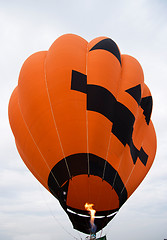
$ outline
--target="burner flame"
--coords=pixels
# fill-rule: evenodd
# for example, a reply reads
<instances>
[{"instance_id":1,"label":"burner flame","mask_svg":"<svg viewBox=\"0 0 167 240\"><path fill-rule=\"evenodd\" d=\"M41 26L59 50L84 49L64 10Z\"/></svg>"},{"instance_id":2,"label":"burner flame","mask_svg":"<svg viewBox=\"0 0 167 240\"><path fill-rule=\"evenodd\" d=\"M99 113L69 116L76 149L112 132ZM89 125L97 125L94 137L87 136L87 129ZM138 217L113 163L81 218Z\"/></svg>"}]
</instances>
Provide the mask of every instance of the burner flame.
<instances>
[{"instance_id":1,"label":"burner flame","mask_svg":"<svg viewBox=\"0 0 167 240\"><path fill-rule=\"evenodd\" d=\"M93 209L94 204L92 204L86 203L84 206L87 211L89 211L91 217L90 221L91 227L91 232L96 232L96 227L94 223L95 216L96 210Z\"/></svg>"}]
</instances>

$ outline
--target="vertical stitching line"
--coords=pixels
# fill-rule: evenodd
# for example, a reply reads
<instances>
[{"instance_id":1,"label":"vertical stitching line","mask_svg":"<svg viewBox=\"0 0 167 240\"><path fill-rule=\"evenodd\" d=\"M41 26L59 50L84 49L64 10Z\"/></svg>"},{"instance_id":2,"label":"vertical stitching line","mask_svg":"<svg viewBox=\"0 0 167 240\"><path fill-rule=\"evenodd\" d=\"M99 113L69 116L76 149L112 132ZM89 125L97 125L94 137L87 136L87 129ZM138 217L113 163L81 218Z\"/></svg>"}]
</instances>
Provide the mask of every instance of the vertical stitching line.
<instances>
[{"instance_id":1,"label":"vertical stitching line","mask_svg":"<svg viewBox=\"0 0 167 240\"><path fill-rule=\"evenodd\" d=\"M127 180L125 184L124 185L123 189L122 189L120 194L122 194L122 193L126 186L134 170L135 166L136 165L134 165L130 173L130 175L129 175Z\"/></svg>"},{"instance_id":2,"label":"vertical stitching line","mask_svg":"<svg viewBox=\"0 0 167 240\"><path fill-rule=\"evenodd\" d=\"M105 172L107 161L109 150L110 145L111 141L111 138L112 134L110 133L109 141L107 149L106 157L104 166L102 179L103 181L104 179Z\"/></svg>"},{"instance_id":3,"label":"vertical stitching line","mask_svg":"<svg viewBox=\"0 0 167 240\"><path fill-rule=\"evenodd\" d=\"M71 176L68 164L67 163L67 162L63 148L60 137L57 126L55 118L53 111L52 105L49 93L49 91L47 83L46 68L46 61L45 59L44 68L45 81L47 93L48 98L51 111L51 112L53 119L54 125L56 130L60 145L63 155L67 169L69 176L70 180L71 178Z\"/></svg>"},{"instance_id":4,"label":"vertical stitching line","mask_svg":"<svg viewBox=\"0 0 167 240\"><path fill-rule=\"evenodd\" d=\"M60 186L57 180L52 172L52 171L48 164L47 163L45 158L39 148L30 130L25 120L22 112L21 109L20 104L18 99L18 103L20 111L21 114L26 127L35 145L38 151L42 157L42 158L44 161L46 165L53 177L59 187L60 187Z\"/></svg>"},{"instance_id":5,"label":"vertical stitching line","mask_svg":"<svg viewBox=\"0 0 167 240\"><path fill-rule=\"evenodd\" d=\"M90 169L89 154L89 146L88 131L88 115L87 106L88 96L86 99L86 128L87 142L87 153L88 167L88 177L90 174ZM88 58L88 43L87 45L86 60L86 74L88 80L87 72L87 68ZM88 95L88 92L87 93Z\"/></svg>"}]
</instances>

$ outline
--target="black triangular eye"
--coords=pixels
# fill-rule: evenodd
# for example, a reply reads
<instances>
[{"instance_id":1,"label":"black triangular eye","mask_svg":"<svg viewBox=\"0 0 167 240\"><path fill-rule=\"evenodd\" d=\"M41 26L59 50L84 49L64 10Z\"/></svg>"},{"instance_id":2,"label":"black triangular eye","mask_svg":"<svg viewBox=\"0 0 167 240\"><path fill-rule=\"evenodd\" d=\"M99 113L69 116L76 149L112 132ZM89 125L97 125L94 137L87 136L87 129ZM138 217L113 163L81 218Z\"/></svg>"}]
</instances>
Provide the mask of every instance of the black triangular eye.
<instances>
[{"instance_id":1,"label":"black triangular eye","mask_svg":"<svg viewBox=\"0 0 167 240\"><path fill-rule=\"evenodd\" d=\"M109 38L105 38L107 39L104 39L99 42L92 47L89 51L91 51L99 49L105 50L111 53L117 58L121 65L121 57L118 47L115 42L111 39Z\"/></svg>"},{"instance_id":2,"label":"black triangular eye","mask_svg":"<svg viewBox=\"0 0 167 240\"><path fill-rule=\"evenodd\" d=\"M138 104L139 105L140 105L141 99L141 85L140 84L136 86L128 89L125 91L132 96L136 101Z\"/></svg>"}]
</instances>

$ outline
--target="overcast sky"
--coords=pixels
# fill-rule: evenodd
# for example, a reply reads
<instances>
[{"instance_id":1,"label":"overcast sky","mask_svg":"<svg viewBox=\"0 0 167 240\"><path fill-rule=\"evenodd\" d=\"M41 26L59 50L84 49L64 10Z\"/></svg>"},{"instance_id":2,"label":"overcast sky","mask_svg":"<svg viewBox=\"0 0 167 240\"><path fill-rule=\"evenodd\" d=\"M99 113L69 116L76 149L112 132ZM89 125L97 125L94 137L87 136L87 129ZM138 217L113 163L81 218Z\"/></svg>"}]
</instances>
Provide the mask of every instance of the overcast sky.
<instances>
[{"instance_id":1,"label":"overcast sky","mask_svg":"<svg viewBox=\"0 0 167 240\"><path fill-rule=\"evenodd\" d=\"M45 0L31 0L27 1L21 0L0 0L0 239L5 240L60 240L84 238L86 236L72 229L72 225L59 205L58 201L41 186L25 166L16 150L14 138L11 132L8 120L8 104L11 93L17 84L20 68L27 57L33 53L42 50L47 50L56 38L66 33L72 33L77 34L89 41L98 36L106 36L112 38L119 46L121 53L131 55L139 60L144 70L145 81L153 94L153 111L152 118L156 131L158 144L156 157L152 167L146 178L135 192L123 206L117 215L104 231L109 240L162 240L167 237L167 126L167 54L167 0L161 0L113 0Z\"/></svg>"}]
</instances>

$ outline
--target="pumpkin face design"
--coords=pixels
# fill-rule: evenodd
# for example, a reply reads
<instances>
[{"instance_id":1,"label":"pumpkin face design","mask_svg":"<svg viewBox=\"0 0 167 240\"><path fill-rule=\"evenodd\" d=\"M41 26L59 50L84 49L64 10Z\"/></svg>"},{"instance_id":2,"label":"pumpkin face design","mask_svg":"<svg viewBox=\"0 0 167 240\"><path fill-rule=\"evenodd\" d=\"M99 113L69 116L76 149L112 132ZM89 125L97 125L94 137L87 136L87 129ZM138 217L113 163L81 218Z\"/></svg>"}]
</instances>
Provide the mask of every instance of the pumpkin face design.
<instances>
[{"instance_id":1,"label":"pumpkin face design","mask_svg":"<svg viewBox=\"0 0 167 240\"><path fill-rule=\"evenodd\" d=\"M100 37L88 42L79 36L71 34L66 34L57 39L47 51L38 52L29 57L24 63L20 73L18 84L11 97L9 105L9 119L19 153L26 165L33 174L59 201L61 205L68 215L75 229L85 233L90 233L89 215L84 206L86 202L93 203L96 210L96 216L102 216L95 219L96 231L101 230L116 214L120 208L138 186L146 175L152 165L156 151L156 134L151 120L152 102L152 96L144 81L143 71L138 61L133 57L121 54L115 42L109 38Z\"/></svg>"}]
</instances>

